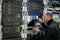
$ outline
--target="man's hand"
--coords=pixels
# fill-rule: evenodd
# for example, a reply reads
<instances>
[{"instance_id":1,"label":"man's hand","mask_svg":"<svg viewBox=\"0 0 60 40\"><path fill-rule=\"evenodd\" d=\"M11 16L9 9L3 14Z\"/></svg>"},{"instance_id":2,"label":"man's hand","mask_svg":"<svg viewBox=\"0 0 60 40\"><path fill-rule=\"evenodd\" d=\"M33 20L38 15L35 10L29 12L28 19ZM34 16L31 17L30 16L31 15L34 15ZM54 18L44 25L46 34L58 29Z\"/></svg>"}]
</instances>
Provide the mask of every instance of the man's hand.
<instances>
[{"instance_id":1,"label":"man's hand","mask_svg":"<svg viewBox=\"0 0 60 40\"><path fill-rule=\"evenodd\" d=\"M35 25L34 30L35 32L39 32L40 31L38 27L36 26Z\"/></svg>"},{"instance_id":2,"label":"man's hand","mask_svg":"<svg viewBox=\"0 0 60 40\"><path fill-rule=\"evenodd\" d=\"M42 23L44 21L40 18L38 18L38 21Z\"/></svg>"}]
</instances>

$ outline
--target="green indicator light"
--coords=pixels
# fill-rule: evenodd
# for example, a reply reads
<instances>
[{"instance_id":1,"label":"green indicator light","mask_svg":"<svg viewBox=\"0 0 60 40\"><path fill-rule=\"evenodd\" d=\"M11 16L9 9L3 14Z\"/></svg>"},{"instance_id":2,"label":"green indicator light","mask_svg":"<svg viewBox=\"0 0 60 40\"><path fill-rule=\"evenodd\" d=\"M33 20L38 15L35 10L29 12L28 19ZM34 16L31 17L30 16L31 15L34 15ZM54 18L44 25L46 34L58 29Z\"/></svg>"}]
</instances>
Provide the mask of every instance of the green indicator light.
<instances>
[{"instance_id":1,"label":"green indicator light","mask_svg":"<svg viewBox=\"0 0 60 40\"><path fill-rule=\"evenodd\" d=\"M21 14L18 14L16 15L18 19L19 18L21 17Z\"/></svg>"},{"instance_id":2,"label":"green indicator light","mask_svg":"<svg viewBox=\"0 0 60 40\"><path fill-rule=\"evenodd\" d=\"M21 26L19 26L21 25L17 26L17 32L21 32Z\"/></svg>"}]
</instances>

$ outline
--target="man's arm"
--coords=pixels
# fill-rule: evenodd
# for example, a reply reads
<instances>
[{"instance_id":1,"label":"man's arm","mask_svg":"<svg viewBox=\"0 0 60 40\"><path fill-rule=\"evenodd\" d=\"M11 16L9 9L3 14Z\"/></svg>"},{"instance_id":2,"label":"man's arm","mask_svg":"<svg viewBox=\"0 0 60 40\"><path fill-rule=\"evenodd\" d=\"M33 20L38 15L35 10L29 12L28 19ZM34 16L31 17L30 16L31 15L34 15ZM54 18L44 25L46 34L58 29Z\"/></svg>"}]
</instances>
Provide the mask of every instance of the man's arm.
<instances>
[{"instance_id":1,"label":"man's arm","mask_svg":"<svg viewBox=\"0 0 60 40\"><path fill-rule=\"evenodd\" d=\"M44 23L42 22L41 24L43 28L47 28L48 26Z\"/></svg>"}]
</instances>

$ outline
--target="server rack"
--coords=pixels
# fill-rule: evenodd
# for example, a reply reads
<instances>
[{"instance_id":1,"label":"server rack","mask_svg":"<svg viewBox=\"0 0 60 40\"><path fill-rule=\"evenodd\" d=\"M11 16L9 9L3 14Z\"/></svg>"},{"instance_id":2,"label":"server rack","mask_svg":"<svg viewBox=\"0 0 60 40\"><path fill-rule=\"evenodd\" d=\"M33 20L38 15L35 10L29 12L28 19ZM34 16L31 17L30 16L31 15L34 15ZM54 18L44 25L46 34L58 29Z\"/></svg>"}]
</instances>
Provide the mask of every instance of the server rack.
<instances>
[{"instance_id":1,"label":"server rack","mask_svg":"<svg viewBox=\"0 0 60 40\"><path fill-rule=\"evenodd\" d=\"M21 37L21 30L22 18L22 0L3 0L2 3L2 20L1 25L3 26L2 29L2 40L22 40Z\"/></svg>"}]
</instances>

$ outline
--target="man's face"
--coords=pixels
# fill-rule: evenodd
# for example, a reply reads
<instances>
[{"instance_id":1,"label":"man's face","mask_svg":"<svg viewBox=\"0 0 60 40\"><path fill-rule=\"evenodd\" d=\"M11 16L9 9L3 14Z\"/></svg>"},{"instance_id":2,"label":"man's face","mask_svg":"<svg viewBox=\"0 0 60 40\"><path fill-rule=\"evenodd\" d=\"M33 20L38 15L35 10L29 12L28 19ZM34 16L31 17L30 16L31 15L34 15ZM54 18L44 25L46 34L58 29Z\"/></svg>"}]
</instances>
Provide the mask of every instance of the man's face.
<instances>
[{"instance_id":1,"label":"man's face","mask_svg":"<svg viewBox=\"0 0 60 40\"><path fill-rule=\"evenodd\" d=\"M49 17L49 16L46 15L48 14L44 14L44 20L47 21L48 21Z\"/></svg>"}]
</instances>

